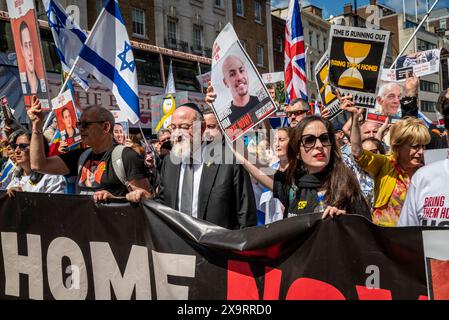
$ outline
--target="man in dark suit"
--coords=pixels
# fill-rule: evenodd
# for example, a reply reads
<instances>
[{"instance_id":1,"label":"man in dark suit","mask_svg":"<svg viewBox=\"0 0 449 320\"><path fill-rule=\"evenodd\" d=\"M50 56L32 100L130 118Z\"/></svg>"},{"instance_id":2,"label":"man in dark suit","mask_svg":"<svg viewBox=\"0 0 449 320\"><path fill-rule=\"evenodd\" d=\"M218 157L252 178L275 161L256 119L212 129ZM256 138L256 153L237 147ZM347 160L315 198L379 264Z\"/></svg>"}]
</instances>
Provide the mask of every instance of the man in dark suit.
<instances>
[{"instance_id":1,"label":"man in dark suit","mask_svg":"<svg viewBox=\"0 0 449 320\"><path fill-rule=\"evenodd\" d=\"M228 229L240 229L257 225L255 200L249 175L241 164L228 164L213 162L210 157L204 156L206 152L210 152L211 148L200 142L205 129L204 118L196 104L187 104L177 108L172 117L171 129L173 146L170 156L165 157L161 172L161 178L160 191L157 200L174 209L215 224ZM217 142L220 149L224 148L221 142Z\"/></svg>"}]
</instances>

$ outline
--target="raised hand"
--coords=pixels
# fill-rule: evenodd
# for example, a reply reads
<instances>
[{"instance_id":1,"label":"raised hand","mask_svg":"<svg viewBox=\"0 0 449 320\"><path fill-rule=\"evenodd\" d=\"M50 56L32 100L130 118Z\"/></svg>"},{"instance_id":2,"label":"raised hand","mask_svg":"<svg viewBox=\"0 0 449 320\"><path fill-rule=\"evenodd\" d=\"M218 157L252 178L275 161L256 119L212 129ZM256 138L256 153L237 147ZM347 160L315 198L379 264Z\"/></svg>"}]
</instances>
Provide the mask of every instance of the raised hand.
<instances>
[{"instance_id":1,"label":"raised hand","mask_svg":"<svg viewBox=\"0 0 449 320\"><path fill-rule=\"evenodd\" d=\"M44 118L44 113L43 113L40 100L34 95L32 98L32 103L30 108L27 112L28 116L30 119L34 129L42 129L43 122Z\"/></svg>"},{"instance_id":2,"label":"raised hand","mask_svg":"<svg viewBox=\"0 0 449 320\"><path fill-rule=\"evenodd\" d=\"M215 102L217 95L214 91L214 89L210 81L209 80L208 85L207 92L205 100L207 104L213 104Z\"/></svg>"},{"instance_id":3,"label":"raised hand","mask_svg":"<svg viewBox=\"0 0 449 320\"><path fill-rule=\"evenodd\" d=\"M406 72L405 91L406 96L409 97L414 97L418 95L419 79L416 75L417 74L413 73L413 77L409 76L409 72Z\"/></svg>"}]
</instances>

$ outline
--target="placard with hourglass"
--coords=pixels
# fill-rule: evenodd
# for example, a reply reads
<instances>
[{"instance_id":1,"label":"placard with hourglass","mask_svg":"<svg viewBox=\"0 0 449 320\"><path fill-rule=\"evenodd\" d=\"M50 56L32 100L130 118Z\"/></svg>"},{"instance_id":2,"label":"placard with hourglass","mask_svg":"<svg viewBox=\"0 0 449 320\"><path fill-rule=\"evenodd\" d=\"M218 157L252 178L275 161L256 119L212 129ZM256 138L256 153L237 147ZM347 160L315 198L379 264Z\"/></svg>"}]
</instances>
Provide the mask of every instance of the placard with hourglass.
<instances>
[{"instance_id":1,"label":"placard with hourglass","mask_svg":"<svg viewBox=\"0 0 449 320\"><path fill-rule=\"evenodd\" d=\"M358 106L368 108L374 108L376 102L378 83L388 47L390 33L388 31L371 29L340 26L333 25L331 29L331 34L329 48L329 80L330 84L338 88L342 95L346 95L351 94Z\"/></svg>"}]
</instances>

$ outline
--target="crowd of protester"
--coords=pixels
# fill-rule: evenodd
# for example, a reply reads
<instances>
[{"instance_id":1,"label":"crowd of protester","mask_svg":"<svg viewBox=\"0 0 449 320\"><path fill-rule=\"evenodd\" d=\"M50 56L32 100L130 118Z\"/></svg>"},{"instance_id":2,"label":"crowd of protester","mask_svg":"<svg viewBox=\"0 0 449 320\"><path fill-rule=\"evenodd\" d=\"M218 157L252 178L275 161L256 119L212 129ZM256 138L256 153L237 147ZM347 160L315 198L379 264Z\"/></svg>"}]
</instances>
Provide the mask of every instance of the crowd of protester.
<instances>
[{"instance_id":1,"label":"crowd of protester","mask_svg":"<svg viewBox=\"0 0 449 320\"><path fill-rule=\"evenodd\" d=\"M418 93L419 79L415 76L406 78L404 87L397 83L388 83L381 86L377 100L377 112L388 117L383 124L365 120L364 110L355 104L352 96L338 96L342 110L347 114L346 123L336 122L325 109L316 115L305 100L296 99L284 108L288 118L288 126L270 132L268 121L232 144L224 138L211 105L220 93L209 86L205 102L209 107L200 107L190 102L175 109L169 127L160 130L155 141L148 141L140 134L127 136L123 126L115 123L111 112L100 106L91 106L84 110L77 124L82 140L79 147L69 151L64 140L60 141L56 152L50 150L57 127L56 121L52 121L48 128L44 128L45 115L36 96L28 113L32 130L4 128L6 135L1 142L1 187L12 198L18 192L69 193L92 195L95 201L111 201L117 199L138 202L144 199L152 199L181 212L228 229L239 229L273 222L305 214L320 214L323 219L349 214L360 214L378 225L387 227L428 225L426 207L439 201L449 213L449 185L449 159L425 165L424 158L425 149L448 148L449 114L449 88L441 93L436 109L444 116L445 129L429 128L418 117ZM449 225L449 214L436 217L432 225ZM391 124L392 115L399 115L400 119ZM274 88L269 86L270 94L274 95Z\"/></svg>"}]
</instances>

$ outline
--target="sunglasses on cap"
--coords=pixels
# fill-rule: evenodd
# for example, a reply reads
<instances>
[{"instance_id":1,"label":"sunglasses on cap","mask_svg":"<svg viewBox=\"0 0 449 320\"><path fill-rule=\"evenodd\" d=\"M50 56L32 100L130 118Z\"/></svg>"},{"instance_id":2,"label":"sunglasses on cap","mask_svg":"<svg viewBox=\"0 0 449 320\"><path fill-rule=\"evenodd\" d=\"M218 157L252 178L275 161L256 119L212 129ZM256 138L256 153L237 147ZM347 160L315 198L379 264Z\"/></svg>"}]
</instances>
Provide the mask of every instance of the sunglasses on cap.
<instances>
[{"instance_id":1,"label":"sunglasses on cap","mask_svg":"<svg viewBox=\"0 0 449 320\"><path fill-rule=\"evenodd\" d=\"M14 143L10 144L10 145L13 150L16 150L18 146L18 148L22 151L26 151L29 148L30 144L22 143L19 144Z\"/></svg>"},{"instance_id":2,"label":"sunglasses on cap","mask_svg":"<svg viewBox=\"0 0 449 320\"><path fill-rule=\"evenodd\" d=\"M311 148L315 147L317 139L318 141L319 139L321 143L324 147L331 146L333 141L332 139L332 135L328 133L323 133L318 137L314 135L309 134L301 137L301 144L306 148Z\"/></svg>"}]
</instances>

